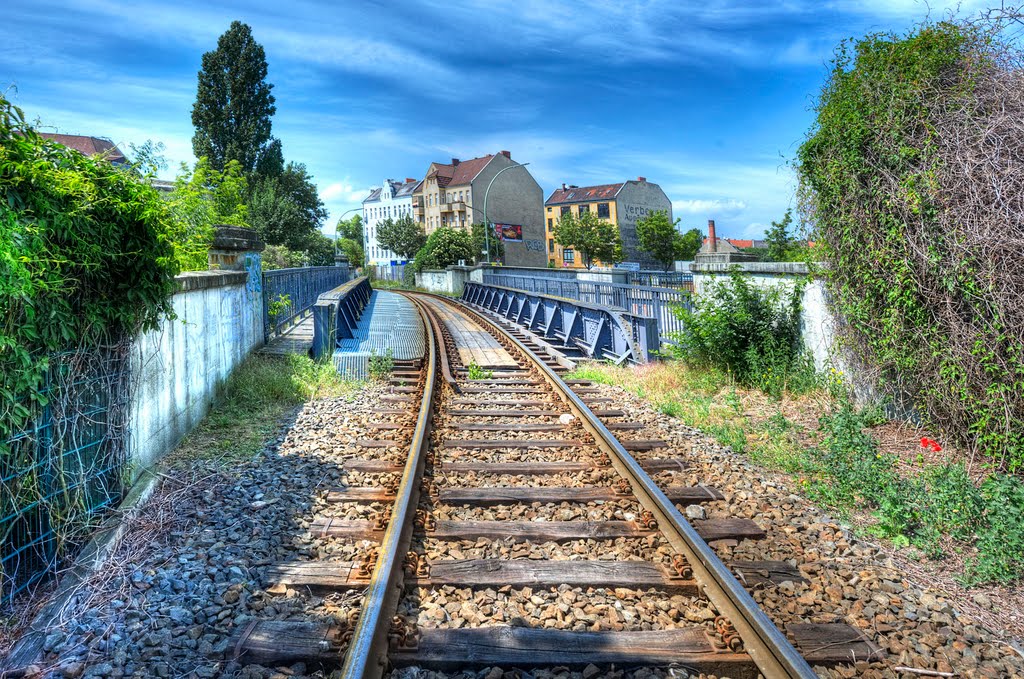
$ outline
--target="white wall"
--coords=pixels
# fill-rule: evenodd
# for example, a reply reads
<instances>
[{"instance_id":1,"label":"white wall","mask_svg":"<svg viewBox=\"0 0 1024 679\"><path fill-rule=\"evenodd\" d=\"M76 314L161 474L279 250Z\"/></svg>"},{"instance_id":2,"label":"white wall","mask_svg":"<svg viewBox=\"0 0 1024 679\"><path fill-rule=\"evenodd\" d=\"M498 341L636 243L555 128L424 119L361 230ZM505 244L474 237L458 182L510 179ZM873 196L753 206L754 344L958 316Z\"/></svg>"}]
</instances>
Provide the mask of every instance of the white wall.
<instances>
[{"instance_id":1,"label":"white wall","mask_svg":"<svg viewBox=\"0 0 1024 679\"><path fill-rule=\"evenodd\" d=\"M177 319L163 322L159 329L143 334L137 341L131 367L136 386L131 417L131 451L136 471L152 464L175 447L203 418L233 369L256 347L263 343L262 301L261 279L257 265L254 272L212 271L185 274L176 279L182 289L171 298Z\"/></svg>"}]
</instances>

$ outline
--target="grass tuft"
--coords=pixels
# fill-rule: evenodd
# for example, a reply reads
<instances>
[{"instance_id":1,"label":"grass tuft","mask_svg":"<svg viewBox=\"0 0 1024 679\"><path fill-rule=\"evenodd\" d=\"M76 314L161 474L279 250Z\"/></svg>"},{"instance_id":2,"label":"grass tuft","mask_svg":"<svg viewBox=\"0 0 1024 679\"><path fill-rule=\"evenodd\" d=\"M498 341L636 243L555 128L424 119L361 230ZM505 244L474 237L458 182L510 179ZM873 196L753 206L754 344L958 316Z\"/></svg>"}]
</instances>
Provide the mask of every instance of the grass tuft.
<instances>
[{"instance_id":1,"label":"grass tuft","mask_svg":"<svg viewBox=\"0 0 1024 679\"><path fill-rule=\"evenodd\" d=\"M197 428L184 439L177 453L185 459L206 459L219 461L226 464L250 458L259 452L290 410L305 402L321 398L351 397L360 389L361 383L343 379L331 362L315 362L302 354L277 357L254 354L237 367L227 382L223 394Z\"/></svg>"}]
</instances>

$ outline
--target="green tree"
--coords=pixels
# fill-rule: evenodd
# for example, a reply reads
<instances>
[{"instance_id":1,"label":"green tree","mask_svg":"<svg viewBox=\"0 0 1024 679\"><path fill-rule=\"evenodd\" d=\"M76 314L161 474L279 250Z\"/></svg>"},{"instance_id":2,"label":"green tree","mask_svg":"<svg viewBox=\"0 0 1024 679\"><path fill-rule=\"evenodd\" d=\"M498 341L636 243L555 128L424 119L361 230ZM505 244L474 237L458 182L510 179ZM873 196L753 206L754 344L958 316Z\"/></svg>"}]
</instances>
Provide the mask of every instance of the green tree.
<instances>
[{"instance_id":1,"label":"green tree","mask_svg":"<svg viewBox=\"0 0 1024 679\"><path fill-rule=\"evenodd\" d=\"M349 260L350 267L361 267L365 265L365 255L363 246L361 241L358 241L351 238L342 238L338 244L339 250L344 253Z\"/></svg>"},{"instance_id":2,"label":"green tree","mask_svg":"<svg viewBox=\"0 0 1024 679\"><path fill-rule=\"evenodd\" d=\"M163 152L165 148L164 143L148 139L142 144L137 146L133 143L129 142L130 154L132 159L131 166L139 174L146 177L156 177L159 172L168 168L168 164Z\"/></svg>"},{"instance_id":3,"label":"green tree","mask_svg":"<svg viewBox=\"0 0 1024 679\"><path fill-rule=\"evenodd\" d=\"M271 93L272 85L266 82L267 64L263 47L253 39L250 26L235 20L226 32L218 38L217 48L202 55L202 67L198 74L197 96L192 111L192 121L196 131L192 141L195 157L208 157L212 169L223 170L232 159L238 162L246 176L252 175L259 165L262 170L270 170L280 153L280 146L273 144L271 136L271 118L276 111L275 99ZM272 157L270 166L260 160L265 156Z\"/></svg>"},{"instance_id":4,"label":"green tree","mask_svg":"<svg viewBox=\"0 0 1024 679\"><path fill-rule=\"evenodd\" d=\"M681 259L683 247L683 236L676 228L680 221L676 219L674 223L670 221L666 211L656 211L647 214L637 221L636 228L637 237L641 248L664 267L666 272L671 268L676 259Z\"/></svg>"},{"instance_id":5,"label":"green tree","mask_svg":"<svg viewBox=\"0 0 1024 679\"><path fill-rule=\"evenodd\" d=\"M334 240L324 235L321 232L317 231L310 234L307 239L305 244L304 253L306 261L310 266L335 266L335 245Z\"/></svg>"},{"instance_id":6,"label":"green tree","mask_svg":"<svg viewBox=\"0 0 1024 679\"><path fill-rule=\"evenodd\" d=\"M377 224L377 241L380 246L407 260L413 258L426 243L427 238L421 225L416 222L408 215L404 215L396 219L389 218Z\"/></svg>"},{"instance_id":7,"label":"green tree","mask_svg":"<svg viewBox=\"0 0 1024 679\"><path fill-rule=\"evenodd\" d=\"M320 231L320 227L327 214L316 187L303 164L290 162L279 177L257 177L250 198L250 223L267 244L284 245L294 250L306 250L310 239Z\"/></svg>"},{"instance_id":8,"label":"green tree","mask_svg":"<svg viewBox=\"0 0 1024 679\"><path fill-rule=\"evenodd\" d=\"M553 228L556 242L566 248L570 248L579 253L588 269L597 261L607 265L615 265L623 260L621 240L617 226L611 222L600 219L592 212L586 212L577 217L570 212L562 216Z\"/></svg>"},{"instance_id":9,"label":"green tree","mask_svg":"<svg viewBox=\"0 0 1024 679\"><path fill-rule=\"evenodd\" d=\"M703 244L704 238L704 234L698 228L693 228L681 235L681 245L678 259L686 261L693 260Z\"/></svg>"},{"instance_id":10,"label":"green tree","mask_svg":"<svg viewBox=\"0 0 1024 679\"><path fill-rule=\"evenodd\" d=\"M765 240L768 246L768 256L771 261L785 261L790 258L791 251L797 244L797 240L791 232L792 216L791 210L787 210L782 219L778 221L772 221L771 226L766 232Z\"/></svg>"},{"instance_id":11,"label":"green tree","mask_svg":"<svg viewBox=\"0 0 1024 679\"><path fill-rule=\"evenodd\" d=\"M223 171L214 169L206 158L202 156L192 171L184 163L175 181L175 189L170 195L167 202L171 217L168 227L168 236L174 247L175 260L182 271L206 270L208 264L208 251L215 225L222 224L248 226L248 210L245 201L247 183L237 162L231 160Z\"/></svg>"},{"instance_id":12,"label":"green tree","mask_svg":"<svg viewBox=\"0 0 1024 679\"><path fill-rule=\"evenodd\" d=\"M473 262L488 261L487 251L490 250L490 261L503 261L504 255L504 244L493 230L485 236L485 225L482 223L474 223L471 227L471 233L473 253Z\"/></svg>"},{"instance_id":13,"label":"green tree","mask_svg":"<svg viewBox=\"0 0 1024 679\"><path fill-rule=\"evenodd\" d=\"M305 259L305 253L294 251L281 245L268 245L262 253L261 263L264 270L274 270L278 269L299 267L303 266Z\"/></svg>"},{"instance_id":14,"label":"green tree","mask_svg":"<svg viewBox=\"0 0 1024 679\"><path fill-rule=\"evenodd\" d=\"M436 230L428 237L424 246L417 252L413 266L415 271L419 272L425 269L439 269L456 264L461 260L472 261L473 257L473 250L472 239L469 233L461 229L443 227Z\"/></svg>"},{"instance_id":15,"label":"green tree","mask_svg":"<svg viewBox=\"0 0 1024 679\"><path fill-rule=\"evenodd\" d=\"M337 223L336 230L339 238L354 240L361 244L364 240L364 229L361 215L356 214L346 220L339 219Z\"/></svg>"}]
</instances>

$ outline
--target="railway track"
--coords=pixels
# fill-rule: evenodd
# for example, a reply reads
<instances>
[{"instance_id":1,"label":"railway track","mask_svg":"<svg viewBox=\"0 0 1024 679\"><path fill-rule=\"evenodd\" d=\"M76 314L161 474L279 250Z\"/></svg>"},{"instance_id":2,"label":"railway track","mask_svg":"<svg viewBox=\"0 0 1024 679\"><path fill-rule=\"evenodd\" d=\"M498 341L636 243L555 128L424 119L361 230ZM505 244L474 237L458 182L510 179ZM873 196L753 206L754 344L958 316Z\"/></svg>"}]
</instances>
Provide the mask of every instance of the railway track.
<instances>
[{"instance_id":1,"label":"railway track","mask_svg":"<svg viewBox=\"0 0 1024 679\"><path fill-rule=\"evenodd\" d=\"M337 677L375 677L412 666L450 672L463 669L603 666L659 668L734 677L816 677L804 655L817 665L860 660L877 651L858 631L844 625L794 625L784 635L760 610L736 575L750 588L800 578L799 572L786 562L722 563L707 543L764 537L761 528L748 519L685 520L677 507L724 500L718 489L654 482L687 467L661 440L645 438L642 425L625 420L625 413L608 407L587 383L562 381L558 358L537 355L531 338L513 335L477 312L442 298L409 294L423 319L428 349L423 361L395 365L391 392L378 408L380 438L357 441L361 455L345 462L348 484L330 493L330 502L371 504L379 508L371 520L317 519L311 528L327 540L358 540L363 547L359 560L287 562L267 568L265 588L282 595L323 591L362 592L360 612L345 625L261 620L242 629L232 646L233 659L273 666L299 661L340 668Z\"/></svg>"}]
</instances>

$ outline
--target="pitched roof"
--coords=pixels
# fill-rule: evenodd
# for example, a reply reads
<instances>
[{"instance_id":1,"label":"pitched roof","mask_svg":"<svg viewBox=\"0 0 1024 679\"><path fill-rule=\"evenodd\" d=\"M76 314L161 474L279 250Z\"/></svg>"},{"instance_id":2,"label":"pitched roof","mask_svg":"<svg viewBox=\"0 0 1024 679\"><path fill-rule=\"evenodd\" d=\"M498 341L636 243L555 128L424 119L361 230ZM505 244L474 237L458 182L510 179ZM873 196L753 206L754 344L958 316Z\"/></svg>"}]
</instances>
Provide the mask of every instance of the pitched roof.
<instances>
[{"instance_id":1,"label":"pitched roof","mask_svg":"<svg viewBox=\"0 0 1024 679\"><path fill-rule=\"evenodd\" d=\"M88 156L102 155L105 159L114 164L120 164L127 163L127 159L121 151L110 140L91 136L73 135L40 132L40 136L68 147Z\"/></svg>"},{"instance_id":2,"label":"pitched roof","mask_svg":"<svg viewBox=\"0 0 1024 679\"><path fill-rule=\"evenodd\" d=\"M546 201L544 205L552 205L566 203L587 202L595 200L609 200L614 198L617 193L622 187L623 183L610 184L585 187L568 187L564 189L556 189Z\"/></svg>"},{"instance_id":3,"label":"pitched roof","mask_svg":"<svg viewBox=\"0 0 1024 679\"><path fill-rule=\"evenodd\" d=\"M379 202L382 188L376 188L371 190L371 192L367 198L362 201L363 203L374 202Z\"/></svg>"},{"instance_id":4,"label":"pitched roof","mask_svg":"<svg viewBox=\"0 0 1024 679\"><path fill-rule=\"evenodd\" d=\"M470 184L480 172L494 157L493 153L482 157L461 161L456 164L449 164L435 163L435 171L438 184L442 189L451 186L461 186Z\"/></svg>"},{"instance_id":5,"label":"pitched roof","mask_svg":"<svg viewBox=\"0 0 1024 679\"><path fill-rule=\"evenodd\" d=\"M421 182L420 180L414 180L412 181L403 183L395 182L398 186L397 190L393 189L393 197L403 197L412 195L420 186Z\"/></svg>"}]
</instances>

